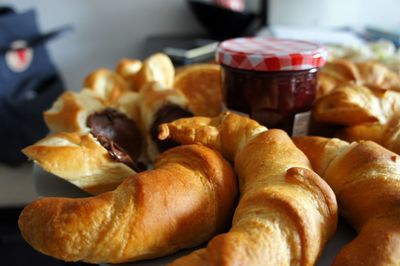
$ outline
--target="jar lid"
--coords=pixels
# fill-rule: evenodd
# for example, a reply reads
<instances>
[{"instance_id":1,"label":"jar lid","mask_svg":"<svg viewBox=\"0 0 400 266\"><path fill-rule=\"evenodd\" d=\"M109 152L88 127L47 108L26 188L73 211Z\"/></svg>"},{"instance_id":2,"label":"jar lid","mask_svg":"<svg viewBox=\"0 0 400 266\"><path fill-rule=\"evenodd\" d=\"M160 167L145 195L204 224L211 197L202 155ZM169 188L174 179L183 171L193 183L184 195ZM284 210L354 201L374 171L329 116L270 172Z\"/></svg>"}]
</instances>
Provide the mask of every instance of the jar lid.
<instances>
[{"instance_id":1,"label":"jar lid","mask_svg":"<svg viewBox=\"0 0 400 266\"><path fill-rule=\"evenodd\" d=\"M231 67L245 70L262 71L279 71L304 70L324 66L327 56L327 51L324 47L311 42L287 39L283 39L268 37L244 37L242 38L237 38L224 41L218 45L216 52L216 61L221 64Z\"/></svg>"}]
</instances>

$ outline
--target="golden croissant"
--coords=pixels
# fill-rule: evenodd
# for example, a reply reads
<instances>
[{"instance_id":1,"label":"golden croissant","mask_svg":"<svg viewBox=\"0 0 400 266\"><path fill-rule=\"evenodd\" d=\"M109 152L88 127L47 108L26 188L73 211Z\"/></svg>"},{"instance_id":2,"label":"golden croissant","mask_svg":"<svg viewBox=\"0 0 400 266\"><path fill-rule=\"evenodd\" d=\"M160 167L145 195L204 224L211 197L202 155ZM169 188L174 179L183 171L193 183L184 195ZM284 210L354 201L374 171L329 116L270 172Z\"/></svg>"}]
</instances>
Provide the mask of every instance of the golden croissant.
<instances>
[{"instance_id":1,"label":"golden croissant","mask_svg":"<svg viewBox=\"0 0 400 266\"><path fill-rule=\"evenodd\" d=\"M239 179L240 199L233 218L232 227L228 233L218 235L209 242L207 247L175 261L170 265L314 265L327 241L335 232L337 221L337 208L334 194L327 184L316 174L311 170L308 159L293 143L289 137L284 131L275 129L268 130L253 120L231 113L223 113L219 117L213 118L197 117L180 119L161 126L160 131L160 138L171 137L176 140L186 143L201 143L219 150L228 158L234 161L235 169Z\"/></svg>"},{"instance_id":2,"label":"golden croissant","mask_svg":"<svg viewBox=\"0 0 400 266\"><path fill-rule=\"evenodd\" d=\"M382 124L386 123L400 111L400 92L396 91L378 89L373 87L351 84L344 84L336 88L328 94L318 99L313 108L313 116L317 121L342 125L350 126L362 123L378 122Z\"/></svg>"},{"instance_id":3,"label":"golden croissant","mask_svg":"<svg viewBox=\"0 0 400 266\"><path fill-rule=\"evenodd\" d=\"M104 193L94 197L71 199L73 198L41 198L24 207L19 219L19 227L23 237L33 248L45 254L67 261L84 261L93 263L108 262L115 263L154 258L169 254L183 248L193 247L202 243L229 225L237 193L236 179L230 165L215 151L199 145L189 145L173 148L160 155L155 164L155 169L132 175L113 191Z\"/></svg>"},{"instance_id":4,"label":"golden croissant","mask_svg":"<svg viewBox=\"0 0 400 266\"><path fill-rule=\"evenodd\" d=\"M322 176L335 192L341 213L353 226L359 233L357 237L343 248L337 256L334 262L334 266L358 265L362 266L399 265L400 259L400 157L396 154L371 141L365 141L349 143L338 139L331 139L319 137L297 137L293 140L299 148L304 151L309 158L315 171Z\"/></svg>"},{"instance_id":5,"label":"golden croissant","mask_svg":"<svg viewBox=\"0 0 400 266\"><path fill-rule=\"evenodd\" d=\"M318 82L318 89L317 98L327 94L336 87L351 82L353 82L358 85L365 85L390 90L400 90L400 75L382 64L374 61L368 61L356 63L346 59L337 59L327 63L322 69L321 69Z\"/></svg>"},{"instance_id":6,"label":"golden croissant","mask_svg":"<svg viewBox=\"0 0 400 266\"><path fill-rule=\"evenodd\" d=\"M394 152L400 155L400 116L393 116L386 124L382 124L378 122L372 123L365 123L344 128L337 132L336 135L339 138L350 142L355 141L365 140L369 140L373 141Z\"/></svg>"}]
</instances>

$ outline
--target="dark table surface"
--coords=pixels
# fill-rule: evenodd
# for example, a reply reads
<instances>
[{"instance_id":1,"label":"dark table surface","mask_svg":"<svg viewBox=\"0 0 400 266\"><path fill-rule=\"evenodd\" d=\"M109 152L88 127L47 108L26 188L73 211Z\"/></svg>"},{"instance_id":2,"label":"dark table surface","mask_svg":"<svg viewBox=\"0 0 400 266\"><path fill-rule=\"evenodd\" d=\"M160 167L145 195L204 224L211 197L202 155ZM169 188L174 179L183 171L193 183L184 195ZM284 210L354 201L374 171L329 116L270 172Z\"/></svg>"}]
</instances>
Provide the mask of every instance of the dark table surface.
<instances>
[{"instance_id":1,"label":"dark table surface","mask_svg":"<svg viewBox=\"0 0 400 266\"><path fill-rule=\"evenodd\" d=\"M22 210L22 207L14 207L12 208L0 208L0 265L5 266L24 266L28 265L49 266L85 266L94 265L79 262L77 263L69 263L58 260L42 254L36 251L24 241L19 231L17 223L19 215Z\"/></svg>"}]
</instances>

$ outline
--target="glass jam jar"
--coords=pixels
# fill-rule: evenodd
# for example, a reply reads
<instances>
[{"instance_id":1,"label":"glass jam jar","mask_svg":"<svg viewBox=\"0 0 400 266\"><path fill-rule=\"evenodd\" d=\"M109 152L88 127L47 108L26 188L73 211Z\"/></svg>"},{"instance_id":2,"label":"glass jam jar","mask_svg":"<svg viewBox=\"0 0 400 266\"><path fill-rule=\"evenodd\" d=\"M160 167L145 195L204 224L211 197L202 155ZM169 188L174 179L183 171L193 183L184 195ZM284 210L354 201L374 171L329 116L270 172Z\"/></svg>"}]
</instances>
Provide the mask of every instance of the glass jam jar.
<instances>
[{"instance_id":1,"label":"glass jam jar","mask_svg":"<svg viewBox=\"0 0 400 266\"><path fill-rule=\"evenodd\" d=\"M307 135L310 118L310 110L315 99L316 93L318 69L326 63L327 50L317 44L303 41L284 39L255 37L230 39L220 43L216 51L216 60L223 68L222 74L224 97L224 101L228 109L246 114L269 128L280 128L284 130L290 135Z\"/></svg>"}]
</instances>

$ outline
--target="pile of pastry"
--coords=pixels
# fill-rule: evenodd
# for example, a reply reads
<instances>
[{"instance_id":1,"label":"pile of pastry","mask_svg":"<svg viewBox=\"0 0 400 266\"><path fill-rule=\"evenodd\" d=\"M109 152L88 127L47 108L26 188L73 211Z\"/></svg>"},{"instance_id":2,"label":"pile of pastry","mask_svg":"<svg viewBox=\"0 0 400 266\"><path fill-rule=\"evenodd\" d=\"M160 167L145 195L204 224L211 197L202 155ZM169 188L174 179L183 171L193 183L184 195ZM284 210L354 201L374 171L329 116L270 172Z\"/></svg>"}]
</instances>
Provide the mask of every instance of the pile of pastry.
<instances>
[{"instance_id":1,"label":"pile of pastry","mask_svg":"<svg viewBox=\"0 0 400 266\"><path fill-rule=\"evenodd\" d=\"M128 59L123 59L118 62L115 71L107 69L98 69L88 75L83 82L83 89L77 92L67 91L58 98L51 108L44 113L44 119L51 132L49 136L22 150L26 155L47 171L66 180L92 194L98 194L116 188L126 176L145 170L159 153L175 145L172 141L159 141L157 137L157 128L161 123L169 122L178 118L199 115L213 116L221 112L222 104L222 97L219 66L215 64L200 64L175 70L170 58L163 53L152 55L144 61Z\"/></svg>"},{"instance_id":2,"label":"pile of pastry","mask_svg":"<svg viewBox=\"0 0 400 266\"><path fill-rule=\"evenodd\" d=\"M313 116L315 120L321 123L325 126L334 126L333 136L349 141L372 140L397 153L400 153L400 75L380 63L374 61L356 62L345 59L337 59L328 63L322 68L319 79L319 96L314 105L313 110Z\"/></svg>"},{"instance_id":3,"label":"pile of pastry","mask_svg":"<svg viewBox=\"0 0 400 266\"><path fill-rule=\"evenodd\" d=\"M400 157L372 141L347 142L341 139L308 136L291 138L282 130L266 128L250 118L222 110L221 101L220 68L215 65L193 65L176 71L164 55L156 54L142 62L133 60L122 60L115 71L99 70L88 76L84 83L85 89L78 93L66 92L44 116L53 134L24 149L25 154L46 170L96 195L83 198L41 198L26 206L20 216L19 223L22 235L32 247L45 254L67 261L105 262L116 263L158 258L182 249L193 248L202 244L206 246L173 261L169 265L315 265L328 240L335 234L339 213L359 232L358 236L341 250L335 259L334 265L397 265L400 260ZM325 123L341 123L345 132L357 126L374 127L381 125L385 127L397 111L397 102L391 94L398 93L395 89L354 79L351 83L339 82L318 98L313 111L315 119ZM332 80L337 80L344 72L331 72L332 64L322 71L320 86L324 75L332 74Z\"/></svg>"}]
</instances>

